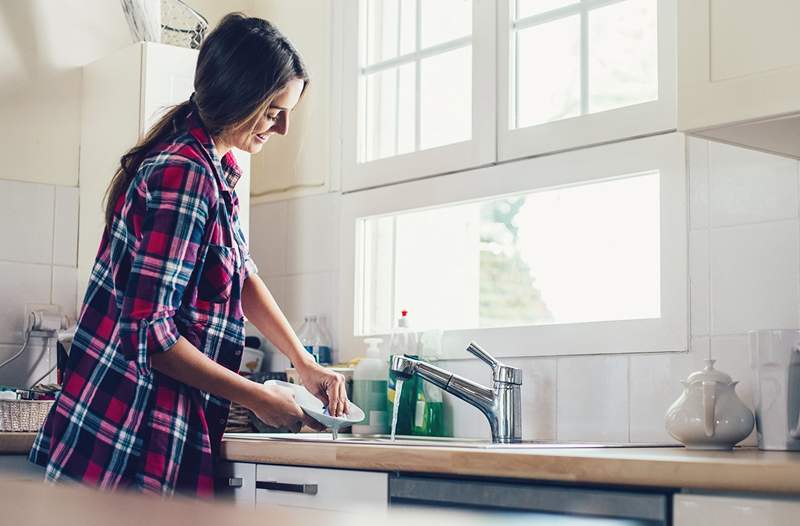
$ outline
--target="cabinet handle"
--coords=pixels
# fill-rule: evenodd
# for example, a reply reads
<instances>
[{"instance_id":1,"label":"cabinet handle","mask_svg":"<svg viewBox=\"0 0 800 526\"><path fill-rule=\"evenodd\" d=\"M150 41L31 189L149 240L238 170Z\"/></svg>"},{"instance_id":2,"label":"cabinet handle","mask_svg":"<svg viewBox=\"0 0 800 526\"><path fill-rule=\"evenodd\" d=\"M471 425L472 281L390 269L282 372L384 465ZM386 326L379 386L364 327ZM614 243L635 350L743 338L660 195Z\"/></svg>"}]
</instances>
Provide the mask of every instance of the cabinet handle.
<instances>
[{"instance_id":1,"label":"cabinet handle","mask_svg":"<svg viewBox=\"0 0 800 526\"><path fill-rule=\"evenodd\" d=\"M228 478L228 487L235 488L241 488L243 485L243 479L240 477L232 477Z\"/></svg>"},{"instance_id":2,"label":"cabinet handle","mask_svg":"<svg viewBox=\"0 0 800 526\"><path fill-rule=\"evenodd\" d=\"M256 481L256 489L264 489L274 491L279 491L295 493L300 493L310 495L316 495L318 492L318 484L298 484L284 483L273 481Z\"/></svg>"}]
</instances>

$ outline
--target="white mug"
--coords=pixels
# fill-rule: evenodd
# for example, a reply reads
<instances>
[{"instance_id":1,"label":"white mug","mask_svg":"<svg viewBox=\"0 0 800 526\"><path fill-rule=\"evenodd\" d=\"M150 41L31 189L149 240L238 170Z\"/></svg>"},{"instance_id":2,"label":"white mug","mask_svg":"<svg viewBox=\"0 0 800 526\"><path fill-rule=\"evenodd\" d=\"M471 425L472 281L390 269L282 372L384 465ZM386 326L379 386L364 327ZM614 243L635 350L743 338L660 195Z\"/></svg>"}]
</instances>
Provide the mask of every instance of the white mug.
<instances>
[{"instance_id":1,"label":"white mug","mask_svg":"<svg viewBox=\"0 0 800 526\"><path fill-rule=\"evenodd\" d=\"M800 450L800 330L760 330L749 332L750 361L754 380L753 389L757 431L759 448L769 450Z\"/></svg>"}]
</instances>

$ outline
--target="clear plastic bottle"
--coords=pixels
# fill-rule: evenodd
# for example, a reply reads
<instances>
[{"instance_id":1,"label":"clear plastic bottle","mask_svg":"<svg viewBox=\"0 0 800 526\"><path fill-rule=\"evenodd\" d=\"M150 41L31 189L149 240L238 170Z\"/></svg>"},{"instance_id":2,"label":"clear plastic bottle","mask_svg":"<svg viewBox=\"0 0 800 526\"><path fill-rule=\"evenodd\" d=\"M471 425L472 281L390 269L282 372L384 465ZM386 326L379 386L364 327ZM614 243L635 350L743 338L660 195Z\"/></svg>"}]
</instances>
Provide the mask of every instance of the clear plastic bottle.
<instances>
[{"instance_id":1,"label":"clear plastic bottle","mask_svg":"<svg viewBox=\"0 0 800 526\"><path fill-rule=\"evenodd\" d=\"M320 334L317 327L316 319L317 319L316 315L305 315L303 323L297 333L298 338L305 349L314 357L315 361L319 362L319 354L317 350L320 345Z\"/></svg>"},{"instance_id":2,"label":"clear plastic bottle","mask_svg":"<svg viewBox=\"0 0 800 526\"><path fill-rule=\"evenodd\" d=\"M367 344L366 356L359 361L353 372L353 402L364 411L366 417L364 421L351 427L354 434L386 434L389 430L389 426L387 402L387 387L388 371L385 361L382 357L380 349L381 338L367 338L363 341Z\"/></svg>"},{"instance_id":3,"label":"clear plastic bottle","mask_svg":"<svg viewBox=\"0 0 800 526\"><path fill-rule=\"evenodd\" d=\"M322 322L324 318L321 317L315 321L315 325L319 335L317 355L319 364L328 365L333 364L332 339L329 333Z\"/></svg>"}]
</instances>

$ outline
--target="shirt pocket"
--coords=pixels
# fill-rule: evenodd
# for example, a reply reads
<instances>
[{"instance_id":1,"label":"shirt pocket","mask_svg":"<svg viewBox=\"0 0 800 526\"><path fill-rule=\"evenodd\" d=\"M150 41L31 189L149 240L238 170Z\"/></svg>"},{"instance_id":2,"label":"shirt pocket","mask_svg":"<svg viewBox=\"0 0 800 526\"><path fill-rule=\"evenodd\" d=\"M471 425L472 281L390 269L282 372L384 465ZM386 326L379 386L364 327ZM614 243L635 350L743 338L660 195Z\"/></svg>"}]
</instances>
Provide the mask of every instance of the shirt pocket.
<instances>
[{"instance_id":1,"label":"shirt pocket","mask_svg":"<svg viewBox=\"0 0 800 526\"><path fill-rule=\"evenodd\" d=\"M198 297L202 300L212 303L225 303L230 299L236 268L236 258L232 248L227 246L211 244L208 249L198 285Z\"/></svg>"}]
</instances>

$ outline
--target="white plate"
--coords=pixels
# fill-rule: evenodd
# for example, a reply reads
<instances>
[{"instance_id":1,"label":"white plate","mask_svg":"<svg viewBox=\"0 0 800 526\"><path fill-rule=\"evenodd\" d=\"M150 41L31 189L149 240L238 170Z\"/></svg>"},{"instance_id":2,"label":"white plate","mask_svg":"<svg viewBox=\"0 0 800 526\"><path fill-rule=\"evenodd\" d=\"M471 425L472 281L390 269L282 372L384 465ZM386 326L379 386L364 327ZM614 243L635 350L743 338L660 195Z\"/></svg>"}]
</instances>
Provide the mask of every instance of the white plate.
<instances>
[{"instance_id":1,"label":"white plate","mask_svg":"<svg viewBox=\"0 0 800 526\"><path fill-rule=\"evenodd\" d=\"M350 409L349 413L341 417L335 417L328 414L327 408L323 405L322 401L317 398L304 387L300 385L277 380L268 380L263 383L266 386L274 385L290 389L291 390L298 405L310 416L327 427L336 430L362 421L365 417L363 410L351 402L349 404Z\"/></svg>"}]
</instances>

